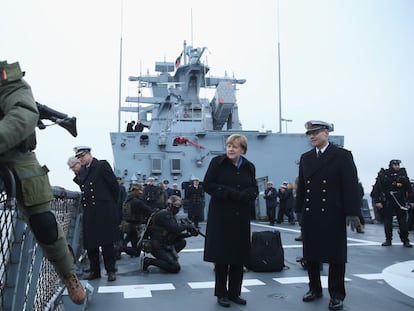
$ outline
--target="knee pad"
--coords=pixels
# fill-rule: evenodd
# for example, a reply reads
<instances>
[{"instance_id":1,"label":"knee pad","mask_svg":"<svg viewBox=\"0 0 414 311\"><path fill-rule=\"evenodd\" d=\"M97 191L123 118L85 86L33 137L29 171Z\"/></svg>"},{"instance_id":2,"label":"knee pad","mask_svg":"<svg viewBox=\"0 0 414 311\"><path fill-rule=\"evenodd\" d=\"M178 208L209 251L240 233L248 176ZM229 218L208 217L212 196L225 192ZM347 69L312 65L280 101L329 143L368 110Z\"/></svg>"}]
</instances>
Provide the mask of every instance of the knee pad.
<instances>
[{"instance_id":1,"label":"knee pad","mask_svg":"<svg viewBox=\"0 0 414 311\"><path fill-rule=\"evenodd\" d=\"M57 224L55 216L52 212L42 212L44 213L35 214L29 217L29 221L32 231L38 242L48 245L53 244L57 240L58 236Z\"/></svg>"}]
</instances>

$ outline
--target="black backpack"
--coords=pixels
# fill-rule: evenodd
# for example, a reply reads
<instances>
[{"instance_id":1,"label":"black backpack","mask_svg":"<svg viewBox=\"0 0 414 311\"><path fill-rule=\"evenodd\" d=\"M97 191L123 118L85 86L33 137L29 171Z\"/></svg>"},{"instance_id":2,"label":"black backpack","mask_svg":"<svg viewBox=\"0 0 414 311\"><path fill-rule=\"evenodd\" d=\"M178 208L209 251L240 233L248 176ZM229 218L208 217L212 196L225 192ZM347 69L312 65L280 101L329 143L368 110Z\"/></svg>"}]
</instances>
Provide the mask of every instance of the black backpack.
<instances>
[{"instance_id":1,"label":"black backpack","mask_svg":"<svg viewBox=\"0 0 414 311\"><path fill-rule=\"evenodd\" d=\"M250 260L249 264L247 268L256 272L277 272L282 271L285 266L284 263L284 252L281 240L280 232L276 230L272 231L261 231L252 233L252 240L251 245Z\"/></svg>"}]
</instances>

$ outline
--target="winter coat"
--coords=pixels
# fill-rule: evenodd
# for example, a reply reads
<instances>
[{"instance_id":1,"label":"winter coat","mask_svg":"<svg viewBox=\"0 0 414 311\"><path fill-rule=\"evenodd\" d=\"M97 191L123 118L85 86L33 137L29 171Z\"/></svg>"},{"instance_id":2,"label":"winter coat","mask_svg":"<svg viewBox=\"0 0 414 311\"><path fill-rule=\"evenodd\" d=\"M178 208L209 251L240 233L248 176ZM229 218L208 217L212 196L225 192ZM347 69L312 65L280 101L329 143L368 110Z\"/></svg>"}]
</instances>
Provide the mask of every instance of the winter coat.
<instances>
[{"instance_id":1,"label":"winter coat","mask_svg":"<svg viewBox=\"0 0 414 311\"><path fill-rule=\"evenodd\" d=\"M258 190L255 173L255 165L242 156L242 163L238 169L226 155L214 157L211 161L203 181L204 190L211 196L208 213L206 232L204 256L205 261L223 264L244 264L248 263L250 248L250 209L258 194Z\"/></svg>"},{"instance_id":2,"label":"winter coat","mask_svg":"<svg viewBox=\"0 0 414 311\"><path fill-rule=\"evenodd\" d=\"M80 172L80 186L82 193L81 203L83 208L83 226L84 248L94 248L114 242L118 239L119 235L118 222L118 208L117 204L119 191L119 185L115 176L108 162L104 160L98 160L94 157L89 168L83 167Z\"/></svg>"},{"instance_id":3,"label":"winter coat","mask_svg":"<svg viewBox=\"0 0 414 311\"><path fill-rule=\"evenodd\" d=\"M358 216L360 207L357 171L350 151L329 144L324 153L317 159L315 148L301 155L299 167L298 185L296 195L296 210L302 212L303 222L303 253L306 260L313 261L343 263L347 262L347 245L346 216Z\"/></svg>"}]
</instances>

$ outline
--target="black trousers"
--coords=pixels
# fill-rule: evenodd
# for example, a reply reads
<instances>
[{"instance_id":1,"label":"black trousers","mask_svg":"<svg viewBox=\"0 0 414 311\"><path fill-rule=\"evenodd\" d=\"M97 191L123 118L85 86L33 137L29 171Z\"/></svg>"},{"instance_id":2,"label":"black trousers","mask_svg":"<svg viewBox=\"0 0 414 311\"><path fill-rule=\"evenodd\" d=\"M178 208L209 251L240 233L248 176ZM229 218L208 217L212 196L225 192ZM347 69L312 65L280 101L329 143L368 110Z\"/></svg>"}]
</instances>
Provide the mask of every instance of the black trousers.
<instances>
[{"instance_id":1,"label":"black trousers","mask_svg":"<svg viewBox=\"0 0 414 311\"><path fill-rule=\"evenodd\" d=\"M399 226L399 232L400 240L403 242L409 241L408 236L407 212L399 208L397 208L391 209L393 208L389 206L384 208L383 209L382 214L383 218L384 228L386 239L391 241L393 236L393 215L392 211L394 211L395 215L396 215Z\"/></svg>"},{"instance_id":2,"label":"black trousers","mask_svg":"<svg viewBox=\"0 0 414 311\"><path fill-rule=\"evenodd\" d=\"M266 206L266 211L268 219L271 224L274 224L276 217L276 206Z\"/></svg>"},{"instance_id":3,"label":"black trousers","mask_svg":"<svg viewBox=\"0 0 414 311\"><path fill-rule=\"evenodd\" d=\"M148 265L153 265L158 267L170 273L178 273L181 269L180 265L178 261L178 254L181 250L185 248L186 244L186 239L180 239L173 245L168 245L164 244L157 240L152 240L151 245L152 248L151 253L155 258L146 257Z\"/></svg>"},{"instance_id":4,"label":"black trousers","mask_svg":"<svg viewBox=\"0 0 414 311\"><path fill-rule=\"evenodd\" d=\"M345 296L346 296L344 280L345 276L345 263L329 263L328 286L328 290L331 298L335 298L337 299L344 300ZM309 287L313 292L318 293L322 293L322 287L320 277L320 262L307 261L307 268L309 279Z\"/></svg>"},{"instance_id":5,"label":"black trousers","mask_svg":"<svg viewBox=\"0 0 414 311\"><path fill-rule=\"evenodd\" d=\"M243 264L219 264L215 263L215 290L214 295L219 298L226 297L230 297L234 298L239 297L241 293L241 289L243 278Z\"/></svg>"},{"instance_id":6,"label":"black trousers","mask_svg":"<svg viewBox=\"0 0 414 311\"><path fill-rule=\"evenodd\" d=\"M116 260L114 244L110 243L111 244L103 245L102 248L102 254L105 268L108 274L110 272L115 272L116 270L115 264ZM99 248L88 248L87 251L88 258L90 262L90 269L92 273L99 273L99 275L101 270L100 267L99 253Z\"/></svg>"}]
</instances>

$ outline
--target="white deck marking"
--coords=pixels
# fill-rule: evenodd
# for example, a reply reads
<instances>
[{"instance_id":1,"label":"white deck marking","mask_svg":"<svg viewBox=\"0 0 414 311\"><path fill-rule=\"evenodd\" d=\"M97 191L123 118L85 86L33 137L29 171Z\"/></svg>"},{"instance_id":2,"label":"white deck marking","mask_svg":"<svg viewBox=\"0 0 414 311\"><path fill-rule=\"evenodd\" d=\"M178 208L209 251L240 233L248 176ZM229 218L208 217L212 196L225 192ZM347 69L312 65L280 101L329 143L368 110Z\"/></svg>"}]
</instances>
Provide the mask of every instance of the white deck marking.
<instances>
[{"instance_id":1,"label":"white deck marking","mask_svg":"<svg viewBox=\"0 0 414 311\"><path fill-rule=\"evenodd\" d=\"M414 299L414 260L410 260L412 261L407 261L398 263L387 267L379 274L356 274L356 276L369 280L377 279L382 279L392 287L404 294Z\"/></svg>"},{"instance_id":2,"label":"white deck marking","mask_svg":"<svg viewBox=\"0 0 414 311\"><path fill-rule=\"evenodd\" d=\"M163 284L140 284L134 285L112 286L100 286L98 289L98 293L123 293L125 299L136 298L143 298L152 297L151 291L168 290L175 290L174 284L169 283L165 283Z\"/></svg>"},{"instance_id":3,"label":"white deck marking","mask_svg":"<svg viewBox=\"0 0 414 311\"><path fill-rule=\"evenodd\" d=\"M306 276L302 277L291 277L277 278L273 278L273 280L282 284L290 284L309 283L309 278ZM321 284L323 288L328 288L328 277L326 276L321 276ZM345 278L345 282L348 282L352 280L348 278Z\"/></svg>"},{"instance_id":4,"label":"white deck marking","mask_svg":"<svg viewBox=\"0 0 414 311\"><path fill-rule=\"evenodd\" d=\"M214 280L210 282L190 282L188 283L191 289L201 289L214 288L215 284ZM257 279L244 279L242 285L242 292L251 292L244 286L253 286L266 285L265 283Z\"/></svg>"}]
</instances>

